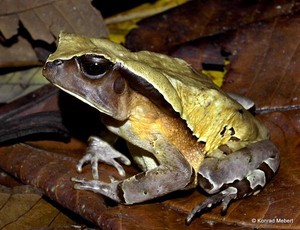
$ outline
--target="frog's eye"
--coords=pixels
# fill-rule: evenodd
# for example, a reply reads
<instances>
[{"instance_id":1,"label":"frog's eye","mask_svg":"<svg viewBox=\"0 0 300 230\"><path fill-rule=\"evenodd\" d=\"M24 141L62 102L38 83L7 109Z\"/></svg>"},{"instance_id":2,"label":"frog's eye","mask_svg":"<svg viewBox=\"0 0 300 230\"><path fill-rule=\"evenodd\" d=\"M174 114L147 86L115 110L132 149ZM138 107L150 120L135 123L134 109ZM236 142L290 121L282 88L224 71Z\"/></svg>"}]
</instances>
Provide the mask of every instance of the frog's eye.
<instances>
[{"instance_id":1,"label":"frog's eye","mask_svg":"<svg viewBox=\"0 0 300 230\"><path fill-rule=\"evenodd\" d=\"M100 78L108 72L112 68L113 64L113 63L106 59L101 56L89 55L83 55L77 59L80 65L81 69L86 76L91 79L98 79Z\"/></svg>"}]
</instances>

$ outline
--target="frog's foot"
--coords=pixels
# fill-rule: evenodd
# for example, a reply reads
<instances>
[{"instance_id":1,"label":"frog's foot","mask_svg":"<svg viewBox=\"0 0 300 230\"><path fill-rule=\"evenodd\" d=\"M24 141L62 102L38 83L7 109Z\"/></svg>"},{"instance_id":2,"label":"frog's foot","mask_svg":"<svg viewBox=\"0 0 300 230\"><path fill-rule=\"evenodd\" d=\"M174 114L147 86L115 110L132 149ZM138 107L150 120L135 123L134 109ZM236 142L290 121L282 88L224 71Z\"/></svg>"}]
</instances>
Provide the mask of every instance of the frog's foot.
<instances>
[{"instance_id":1,"label":"frog's foot","mask_svg":"<svg viewBox=\"0 0 300 230\"><path fill-rule=\"evenodd\" d=\"M109 144L103 140L99 138L93 136L89 138L89 144L86 153L79 161L76 167L76 168L78 172L82 172L83 165L88 162L90 162L92 167L92 173L93 177L95 180L99 179L98 170L98 162L102 162L111 165L116 168L118 172L121 176L125 176L125 172L123 168L120 164L119 162L120 162L126 165L130 165L130 160L125 156L121 153L116 150Z\"/></svg>"},{"instance_id":2,"label":"frog's foot","mask_svg":"<svg viewBox=\"0 0 300 230\"><path fill-rule=\"evenodd\" d=\"M186 223L189 224L190 224L193 218L196 214L197 213L202 211L207 208L211 208L212 206L221 202L222 210L220 211L224 214L226 211L231 200L236 199L237 197L237 189L233 187L228 187L228 188L219 193L216 194L208 198L203 202L199 204L195 207L193 209L188 215L186 219Z\"/></svg>"},{"instance_id":3,"label":"frog's foot","mask_svg":"<svg viewBox=\"0 0 300 230\"><path fill-rule=\"evenodd\" d=\"M122 202L118 193L119 193L119 189L118 186L120 182L115 180L110 183L103 182L98 180L89 180L81 178L80 178L75 177L71 178L71 181L75 182L74 187L74 189L81 190L88 190L97 193L99 193L114 200L118 202Z\"/></svg>"}]
</instances>

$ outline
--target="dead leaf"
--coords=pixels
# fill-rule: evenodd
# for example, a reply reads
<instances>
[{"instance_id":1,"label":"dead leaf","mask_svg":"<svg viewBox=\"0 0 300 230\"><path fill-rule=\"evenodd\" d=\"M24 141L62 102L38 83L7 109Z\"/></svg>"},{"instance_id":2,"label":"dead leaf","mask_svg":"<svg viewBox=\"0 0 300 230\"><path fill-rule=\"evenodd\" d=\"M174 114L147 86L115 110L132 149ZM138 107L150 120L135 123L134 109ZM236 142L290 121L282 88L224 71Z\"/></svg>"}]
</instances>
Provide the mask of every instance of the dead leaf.
<instances>
[{"instance_id":1,"label":"dead leaf","mask_svg":"<svg viewBox=\"0 0 300 230\"><path fill-rule=\"evenodd\" d=\"M22 183L15 178L10 175L2 170L1 168L0 170L0 186L2 186L12 188L12 187L17 186L23 185Z\"/></svg>"},{"instance_id":2,"label":"dead leaf","mask_svg":"<svg viewBox=\"0 0 300 230\"><path fill-rule=\"evenodd\" d=\"M248 24L252 22L290 13L297 12L300 6L298 1L290 1L286 0L280 1L269 1L265 0L257 2L234 1L226 0L218 0L216 1L190 1L183 5L160 14L143 20L138 23L139 27L128 34L126 41L126 47L135 51L140 50L163 51L169 50L174 46L203 37L209 36L237 28L242 25Z\"/></svg>"},{"instance_id":3,"label":"dead leaf","mask_svg":"<svg viewBox=\"0 0 300 230\"><path fill-rule=\"evenodd\" d=\"M138 6L133 8L117 14L107 18L105 18L105 22L108 27L109 31L109 38L113 41L120 43L124 43L126 34L131 30L137 26L136 23L142 19L162 12L186 2L186 0L159 0L157 1L148 3L148 2L142 4Z\"/></svg>"},{"instance_id":4,"label":"dead leaf","mask_svg":"<svg viewBox=\"0 0 300 230\"><path fill-rule=\"evenodd\" d=\"M300 80L299 76L300 72L300 17L298 13L293 15L282 16L275 19L253 24L244 28L229 36L222 45L224 49L231 53L230 59L231 63L224 87L225 90L235 92L250 98L254 101L261 112L268 109L280 111L295 109L300 109ZM238 77L243 74L243 78Z\"/></svg>"},{"instance_id":5,"label":"dead leaf","mask_svg":"<svg viewBox=\"0 0 300 230\"><path fill-rule=\"evenodd\" d=\"M91 192L74 190L70 177L79 175L75 171L75 164L79 158L75 156L71 157L64 155L61 148L58 153L50 152L33 148L27 145L16 145L14 146L0 148L0 159L1 157L0 167L20 178L22 181L42 189L43 193L55 200L62 205L86 218L99 226L103 229L149 229L149 226L154 229L182 229L186 227L185 222L186 214L177 209L170 209L170 206L160 202L152 202L148 204L139 204L130 206L122 205L116 205L102 196ZM101 180L109 180L108 176L112 175L118 178L116 170L106 165L101 165L100 172ZM211 229L210 224L202 223L202 219L196 219L188 229ZM80 176L87 178L91 178L91 172L88 166ZM131 168L125 168L129 176L137 172ZM227 229L226 226L216 223L217 229ZM172 196L168 197L165 199L172 199ZM230 229L235 229L233 225ZM12 169L11 165L15 166Z\"/></svg>"},{"instance_id":6,"label":"dead leaf","mask_svg":"<svg viewBox=\"0 0 300 230\"><path fill-rule=\"evenodd\" d=\"M93 37L107 37L108 32L103 22L101 14L91 4L89 0L79 1L81 0L58 0L54 1L40 0L42 1L3 0L0 4L0 28L3 38L3 42L0 48L0 67L9 67L33 65L40 64L39 58L45 59L48 56L43 54L39 49L44 49L46 44L53 44L61 31L82 34ZM41 41L45 42L45 44L40 44ZM40 58L38 55L44 55ZM51 50L53 51L54 45ZM49 49L52 47L46 47Z\"/></svg>"},{"instance_id":7,"label":"dead leaf","mask_svg":"<svg viewBox=\"0 0 300 230\"><path fill-rule=\"evenodd\" d=\"M58 89L49 84L25 96L5 105L0 106L0 121L4 121L9 120L15 117L24 116L33 113L44 111L58 111L58 98L57 100Z\"/></svg>"},{"instance_id":8,"label":"dead leaf","mask_svg":"<svg viewBox=\"0 0 300 230\"><path fill-rule=\"evenodd\" d=\"M0 228L4 230L17 229L26 229L41 228L46 226L51 227L58 227L69 226L75 223L75 222L64 214L58 209L44 199L39 191L30 186L26 186L22 185L24 186L15 187L11 189L6 187L0 187Z\"/></svg>"},{"instance_id":9,"label":"dead leaf","mask_svg":"<svg viewBox=\"0 0 300 230\"><path fill-rule=\"evenodd\" d=\"M6 74L1 76L0 81L0 103L7 103L11 102L36 90L40 88L46 84L48 84L48 81L43 77L41 72L42 68L40 67L36 67L38 68L33 68L26 70L19 71Z\"/></svg>"}]
</instances>

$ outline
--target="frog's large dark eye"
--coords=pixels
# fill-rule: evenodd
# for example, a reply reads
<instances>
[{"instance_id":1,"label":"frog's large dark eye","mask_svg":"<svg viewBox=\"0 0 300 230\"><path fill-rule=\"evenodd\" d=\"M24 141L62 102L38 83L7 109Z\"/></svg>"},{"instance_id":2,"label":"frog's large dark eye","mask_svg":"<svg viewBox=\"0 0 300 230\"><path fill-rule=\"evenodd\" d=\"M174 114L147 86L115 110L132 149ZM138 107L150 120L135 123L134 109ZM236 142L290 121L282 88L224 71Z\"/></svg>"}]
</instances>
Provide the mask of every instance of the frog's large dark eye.
<instances>
[{"instance_id":1,"label":"frog's large dark eye","mask_svg":"<svg viewBox=\"0 0 300 230\"><path fill-rule=\"evenodd\" d=\"M82 70L84 74L88 77L92 79L99 79L113 67L113 63L101 56L89 55L84 55L78 58L77 58L80 64Z\"/></svg>"}]
</instances>

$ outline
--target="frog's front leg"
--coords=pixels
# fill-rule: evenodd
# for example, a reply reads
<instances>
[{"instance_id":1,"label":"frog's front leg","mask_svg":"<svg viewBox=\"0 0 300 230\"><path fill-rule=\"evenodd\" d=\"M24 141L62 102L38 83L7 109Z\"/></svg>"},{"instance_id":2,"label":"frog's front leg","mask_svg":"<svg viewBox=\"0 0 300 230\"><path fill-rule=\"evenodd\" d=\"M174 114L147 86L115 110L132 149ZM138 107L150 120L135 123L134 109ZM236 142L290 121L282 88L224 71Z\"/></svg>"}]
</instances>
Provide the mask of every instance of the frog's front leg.
<instances>
[{"instance_id":1,"label":"frog's front leg","mask_svg":"<svg viewBox=\"0 0 300 230\"><path fill-rule=\"evenodd\" d=\"M125 176L125 172L123 168L118 162L119 161L124 164L126 165L130 165L130 160L124 155L113 148L110 144L103 140L97 137L93 136L91 136L88 141L88 147L86 153L79 161L76 167L78 172L81 172L82 170L83 165L88 162L91 162L92 168L92 174L94 179L98 179L99 178L98 171L98 161L111 165L116 168L121 176Z\"/></svg>"},{"instance_id":2,"label":"frog's front leg","mask_svg":"<svg viewBox=\"0 0 300 230\"><path fill-rule=\"evenodd\" d=\"M137 203L156 198L174 191L182 189L193 180L193 170L188 161L184 157L173 145L169 144L163 140L157 139L154 144L155 153L154 154L160 164L157 167L120 181L112 181L111 183L107 183L97 180L88 180L76 178L72 178L72 181L76 182L74 188L84 190L89 190L101 194L121 203L130 204Z\"/></svg>"},{"instance_id":3,"label":"frog's front leg","mask_svg":"<svg viewBox=\"0 0 300 230\"><path fill-rule=\"evenodd\" d=\"M266 140L258 142L248 145L248 146L230 154L223 159L222 160L214 158L206 158L201 166L200 166L198 174L198 183L208 194L215 194L204 201L204 202L196 206L189 214L187 218L187 223L190 223L194 215L198 212L200 212L206 208L209 208L213 205L222 202L222 212L225 212L230 201L234 199L239 199L248 196L259 193L276 172L279 166L279 152L275 145L270 140Z\"/></svg>"}]
</instances>

